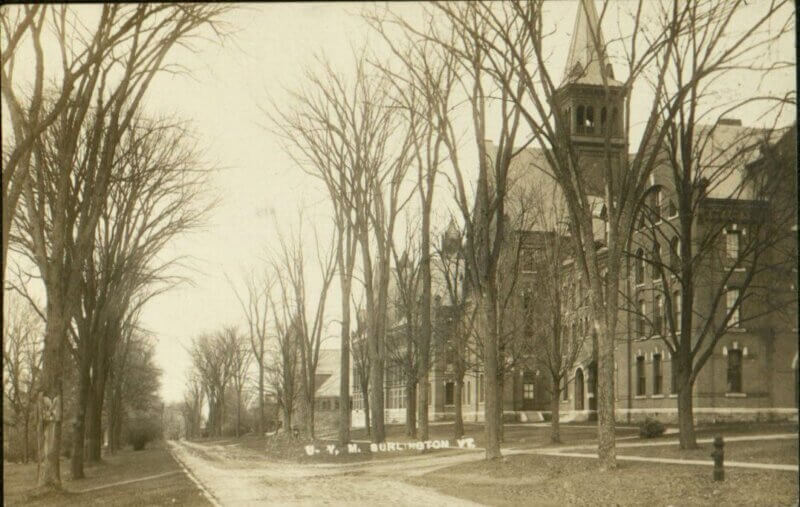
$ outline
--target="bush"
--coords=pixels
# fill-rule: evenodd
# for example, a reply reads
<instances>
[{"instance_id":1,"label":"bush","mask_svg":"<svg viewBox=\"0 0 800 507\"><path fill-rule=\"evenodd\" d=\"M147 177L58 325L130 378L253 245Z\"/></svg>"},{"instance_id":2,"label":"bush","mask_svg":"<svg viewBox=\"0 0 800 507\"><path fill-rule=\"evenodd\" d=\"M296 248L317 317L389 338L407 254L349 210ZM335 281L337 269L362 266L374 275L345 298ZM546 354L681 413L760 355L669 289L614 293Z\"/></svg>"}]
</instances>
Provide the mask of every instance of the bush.
<instances>
[{"instance_id":1,"label":"bush","mask_svg":"<svg viewBox=\"0 0 800 507\"><path fill-rule=\"evenodd\" d=\"M654 438L663 435L665 431L664 425L659 421L651 417L647 417L644 422L640 424L639 430L639 434L640 438Z\"/></svg>"},{"instance_id":2,"label":"bush","mask_svg":"<svg viewBox=\"0 0 800 507\"><path fill-rule=\"evenodd\" d=\"M160 432L159 425L148 419L134 419L129 424L127 434L127 442L132 446L135 451L143 450L148 443L158 438Z\"/></svg>"}]
</instances>

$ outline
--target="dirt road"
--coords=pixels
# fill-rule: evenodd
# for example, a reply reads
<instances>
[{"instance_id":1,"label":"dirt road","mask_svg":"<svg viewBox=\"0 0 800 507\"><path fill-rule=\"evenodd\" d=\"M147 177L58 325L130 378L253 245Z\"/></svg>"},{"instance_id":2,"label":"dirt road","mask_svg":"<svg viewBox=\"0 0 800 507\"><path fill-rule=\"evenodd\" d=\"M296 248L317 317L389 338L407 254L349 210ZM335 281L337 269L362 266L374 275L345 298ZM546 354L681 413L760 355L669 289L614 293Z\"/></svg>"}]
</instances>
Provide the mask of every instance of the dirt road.
<instances>
[{"instance_id":1,"label":"dirt road","mask_svg":"<svg viewBox=\"0 0 800 507\"><path fill-rule=\"evenodd\" d=\"M242 454L232 446L202 445L183 441L170 443L172 453L219 505L228 506L267 505L392 505L425 506L477 505L424 488L402 482L402 476L418 475L438 468L482 458L482 452L477 452L446 456L423 456L387 461L379 463L340 465L294 465L265 463Z\"/></svg>"}]
</instances>

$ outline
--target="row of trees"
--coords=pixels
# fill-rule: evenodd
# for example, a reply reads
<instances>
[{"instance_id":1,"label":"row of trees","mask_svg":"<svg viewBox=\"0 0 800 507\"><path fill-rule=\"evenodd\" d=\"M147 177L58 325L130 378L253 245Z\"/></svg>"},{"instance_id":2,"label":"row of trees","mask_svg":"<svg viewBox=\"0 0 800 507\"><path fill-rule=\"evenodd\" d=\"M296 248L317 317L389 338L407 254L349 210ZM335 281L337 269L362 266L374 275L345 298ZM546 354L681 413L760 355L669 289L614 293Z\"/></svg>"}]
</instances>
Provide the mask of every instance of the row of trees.
<instances>
[{"instance_id":1,"label":"row of trees","mask_svg":"<svg viewBox=\"0 0 800 507\"><path fill-rule=\"evenodd\" d=\"M43 286L45 305L35 307L44 325L41 361L34 397L39 450L39 487L60 487L60 465L65 399L64 378L74 378L76 386L71 465L72 478L83 478L84 447L90 460L100 459L104 399L110 398L111 426L122 427L112 416L122 411L126 401L119 398L130 380L124 373L132 344L141 342L138 318L144 303L178 281L170 270L176 260L163 258L165 243L197 225L209 207L199 196L205 176L182 125L172 120L150 118L141 109L151 81L161 72L172 69L168 55L178 44L187 47L203 27L214 26L227 6L106 5L91 22L68 6L24 6L2 10L2 105L11 128L3 130L3 280L5 285L10 250L19 259L11 285L34 306L32 279ZM22 76L16 63L20 54L33 63ZM44 47L54 44L58 51L46 51Z\"/></svg>"},{"instance_id":2,"label":"row of trees","mask_svg":"<svg viewBox=\"0 0 800 507\"><path fill-rule=\"evenodd\" d=\"M343 295L341 344L344 372L350 336L350 296L356 260L360 261L366 307L365 329L369 360L369 385L382 386L386 355L388 285L390 280L396 218L415 193L419 195L422 230L418 246L420 306L418 340L413 348L418 359L417 376L426 386L431 336L430 214L436 175L446 170L451 198L464 229L461 253L480 337L480 360L486 379L486 458L500 456L503 369L510 354L503 345L511 323L503 315L504 257L510 237L510 167L527 146L538 148L544 159L541 169L557 183L569 247L579 278L585 280L597 363L600 465L614 468L614 350L626 269L638 216L642 216L654 172L666 162L680 195L682 279L682 347L674 337L670 346L678 366L682 435L691 441L691 384L714 343L695 356L687 352L691 344L693 265L691 224L698 166L705 165L701 149L693 149L698 127L740 109L757 97L767 108L794 105L794 96L766 96L741 92L729 99L714 86L732 71L762 77L785 64L761 65L758 57L791 31L794 19L780 14L792 6L779 0L752 8L744 2L697 4L668 1L613 6L605 2L598 17L594 2L582 1L578 7L590 22L591 44L600 67L601 102L609 111L623 101L622 150L611 140L611 128L602 133L598 155L589 161L570 135L571 115L560 99L561 82L554 77L561 64L550 59L547 7L543 1L438 3L423 8L421 22L407 20L386 8L366 15L389 49L394 59L374 61L361 52L349 77L322 59L286 106L274 105L266 112L299 167L325 183L336 218L337 264ZM370 389L372 439L383 441L383 388ZM610 11L631 25L627 35L606 43L598 29ZM419 438L427 438L427 390L418 391ZM632 105L634 85L646 95L647 106L637 106L637 139L633 139ZM563 322L550 318L548 338L555 341L545 351L558 350ZM548 368L554 381L567 374L560 357L575 355L563 350ZM547 305L558 309L559 284L555 283ZM612 54L623 69L617 81L609 64ZM340 440L347 441L347 419L343 408ZM704 316L709 328L720 328L715 313ZM586 174L600 175L601 187L594 190ZM559 255L548 254L550 270L558 271ZM569 75L567 82L579 78L588 66ZM476 151L475 166L464 153ZM604 251L599 252L596 238L603 238ZM491 135L498 141L492 144L484 142Z\"/></svg>"}]
</instances>

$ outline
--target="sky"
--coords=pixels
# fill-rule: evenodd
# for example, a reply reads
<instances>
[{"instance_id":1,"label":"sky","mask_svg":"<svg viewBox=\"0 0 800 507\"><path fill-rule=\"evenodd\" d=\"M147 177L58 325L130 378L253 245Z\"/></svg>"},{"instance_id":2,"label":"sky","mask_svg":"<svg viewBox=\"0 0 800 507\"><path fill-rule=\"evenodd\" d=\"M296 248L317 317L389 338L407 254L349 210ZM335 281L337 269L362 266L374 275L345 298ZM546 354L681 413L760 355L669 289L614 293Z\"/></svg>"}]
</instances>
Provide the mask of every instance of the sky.
<instances>
[{"instance_id":1,"label":"sky","mask_svg":"<svg viewBox=\"0 0 800 507\"><path fill-rule=\"evenodd\" d=\"M233 324L244 328L243 314L229 281L240 282L245 271L263 265L270 249L276 248L276 224L287 234L296 224L298 210L323 233L330 230L325 194L319 183L298 169L269 130L264 110L272 103L280 106L290 100L285 90L302 85L303 69L314 66L314 56L325 53L336 67L346 70L352 63L351 48L367 41L372 50L381 47L359 14L365 4L347 3L275 3L240 5L223 18L232 32L222 43L213 39L196 43L194 52L180 50L171 56L189 69L186 73L158 75L148 91L146 109L153 115L171 115L189 122L201 148L203 162L216 168L207 192L220 200L203 229L173 241L167 255L188 256L190 283L186 283L152 300L142 314L142 325L157 337L156 358L162 372L162 394L167 402L181 400L189 361L186 350L195 336ZM577 2L559 2L549 7L554 33L552 59L565 60ZM795 89L793 69L777 80L758 86ZM393 10L415 17L420 5L410 2L394 4ZM634 122L648 104L643 94L634 100ZM611 18L603 23L607 40L617 27ZM780 56L794 60L793 38ZM97 6L82 6L88 17ZM339 309L335 296L329 303L329 308ZM324 346L337 347L336 339ZM744 83L730 82L734 89ZM447 224L435 223L434 228L442 228Z\"/></svg>"}]
</instances>

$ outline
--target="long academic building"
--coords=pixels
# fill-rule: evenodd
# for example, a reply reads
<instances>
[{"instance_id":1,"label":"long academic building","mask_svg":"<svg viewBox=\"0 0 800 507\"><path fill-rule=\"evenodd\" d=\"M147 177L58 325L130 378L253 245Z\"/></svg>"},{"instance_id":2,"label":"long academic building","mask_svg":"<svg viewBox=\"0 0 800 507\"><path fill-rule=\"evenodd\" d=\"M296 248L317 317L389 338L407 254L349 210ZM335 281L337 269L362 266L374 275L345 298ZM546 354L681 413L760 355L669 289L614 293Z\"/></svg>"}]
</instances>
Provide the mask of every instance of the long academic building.
<instances>
[{"instance_id":1,"label":"long academic building","mask_svg":"<svg viewBox=\"0 0 800 507\"><path fill-rule=\"evenodd\" d=\"M691 336L705 362L694 383L692 398L695 421L798 419L797 196L796 126L767 130L746 127L739 119L723 118L713 125L699 125L695 134L698 149L695 205L689 253L704 252L693 279L694 302ZM650 415L668 423L677 421L677 392L671 354L662 336L681 332L680 286L672 268L681 254L679 209L671 165L663 163L654 170L619 279L619 315L615 341L614 394L618 421L635 423ZM621 161L627 155L623 127L626 89L613 76L612 64L600 61L592 33L602 35L592 1L578 11L558 100L569 114L572 143L579 148L585 178L596 203L595 240L598 256L603 259L606 230L602 196L604 185L598 163L609 144ZM562 421L595 419L596 415L596 351L591 329L586 285L569 254L560 259L563 300L563 334L584 344L556 387L540 362L541 346L520 347L513 351L514 362L506 365L503 383L505 418L523 421L547 420L556 396ZM460 236L454 224L443 235L434 270L434 332L429 386L429 415L432 420L452 419L459 404L465 421L483 421L485 395L484 376L472 342L464 357L455 357L449 344L462 339L464 330L450 325L456 312L447 276L464 283L464 275L442 267L450 258L457 267ZM542 303L532 260L554 237L554 230L521 227L512 241L519 245L517 305L524 309ZM509 172L509 187L537 189L539 201L555 208L558 190L543 170L546 163L540 150L526 149L515 158ZM384 381L386 422L405 422L406 384L402 366L387 360ZM353 423L363 422L363 400L355 380L353 384ZM533 333L523 311L510 312L522 334ZM397 311L390 333L404 334L410 323ZM456 380L460 369L465 370L459 395ZM605 95L604 80L610 86L611 108ZM757 239L767 231L770 237Z\"/></svg>"}]
</instances>

